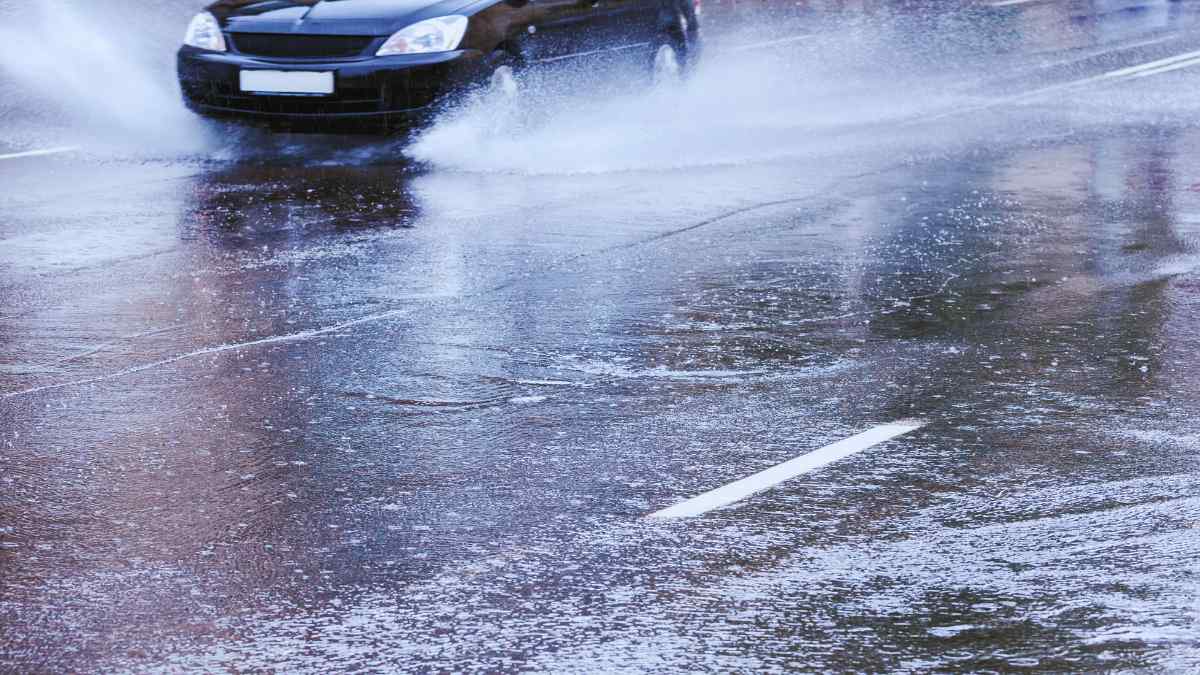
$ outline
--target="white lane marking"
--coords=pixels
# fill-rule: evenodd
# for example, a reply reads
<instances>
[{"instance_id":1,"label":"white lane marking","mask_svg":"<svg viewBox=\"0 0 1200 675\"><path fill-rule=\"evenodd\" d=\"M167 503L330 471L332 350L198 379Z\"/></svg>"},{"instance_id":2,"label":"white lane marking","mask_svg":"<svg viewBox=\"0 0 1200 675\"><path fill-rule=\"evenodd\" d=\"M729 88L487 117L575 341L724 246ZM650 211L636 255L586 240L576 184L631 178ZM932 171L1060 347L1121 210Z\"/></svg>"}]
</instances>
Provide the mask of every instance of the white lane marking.
<instances>
[{"instance_id":1,"label":"white lane marking","mask_svg":"<svg viewBox=\"0 0 1200 675\"><path fill-rule=\"evenodd\" d=\"M67 146L69 147L52 148L48 149L28 151L8 154L0 155L0 160L6 160L46 156L66 153L78 151L80 148L76 146Z\"/></svg>"},{"instance_id":2,"label":"white lane marking","mask_svg":"<svg viewBox=\"0 0 1200 675\"><path fill-rule=\"evenodd\" d=\"M1088 82L1094 80L1121 78L1135 76L1140 73L1153 70L1186 61L1190 61L1200 58L1200 50L1197 50L1141 64L1107 72L1092 78L1087 78L1080 82Z\"/></svg>"},{"instance_id":3,"label":"white lane marking","mask_svg":"<svg viewBox=\"0 0 1200 675\"><path fill-rule=\"evenodd\" d=\"M1077 52L1066 59L1038 64L1031 70L1045 70L1065 66L1076 65L1091 59L1159 44L1178 39L1180 34L1172 33L1161 37L1130 43L1120 43L1116 45L1108 45L1088 51L1081 51Z\"/></svg>"},{"instance_id":4,"label":"white lane marking","mask_svg":"<svg viewBox=\"0 0 1200 675\"><path fill-rule=\"evenodd\" d=\"M909 124L921 124L987 110L1004 105L1026 103L1051 94L1069 91L1102 82L1119 82L1173 71L1200 65L1200 50L1199 50L1107 72L1085 78L986 101L977 105L951 110L937 114L925 116L911 120Z\"/></svg>"},{"instance_id":5,"label":"white lane marking","mask_svg":"<svg viewBox=\"0 0 1200 675\"><path fill-rule=\"evenodd\" d=\"M1196 58L1187 61L1173 64L1146 71L1141 71L1126 77L1125 79L1130 79L1144 77L1161 74L1194 66L1200 65L1200 58Z\"/></svg>"},{"instance_id":6,"label":"white lane marking","mask_svg":"<svg viewBox=\"0 0 1200 675\"><path fill-rule=\"evenodd\" d=\"M921 428L926 423L918 421L902 421L880 426L788 461L667 508L648 515L646 519L673 519L699 516L712 510L735 503L805 473L813 471L870 448Z\"/></svg>"},{"instance_id":7,"label":"white lane marking","mask_svg":"<svg viewBox=\"0 0 1200 675\"><path fill-rule=\"evenodd\" d=\"M1145 63L1106 72L1078 80L1071 81L1046 87L999 99L997 103L1014 102L1081 87L1098 82L1109 81L1117 81L1166 72L1165 68L1173 66L1177 68L1186 67L1200 62L1200 51L1194 51Z\"/></svg>"}]
</instances>

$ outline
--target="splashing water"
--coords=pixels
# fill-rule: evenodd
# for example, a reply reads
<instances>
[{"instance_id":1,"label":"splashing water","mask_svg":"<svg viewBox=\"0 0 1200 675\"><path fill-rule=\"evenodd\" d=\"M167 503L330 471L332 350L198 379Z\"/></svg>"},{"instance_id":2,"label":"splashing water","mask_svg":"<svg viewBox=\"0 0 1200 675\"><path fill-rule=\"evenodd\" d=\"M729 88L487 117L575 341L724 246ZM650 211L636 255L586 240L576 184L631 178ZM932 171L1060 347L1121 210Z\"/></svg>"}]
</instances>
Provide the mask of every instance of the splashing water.
<instances>
[{"instance_id":1,"label":"splashing water","mask_svg":"<svg viewBox=\"0 0 1200 675\"><path fill-rule=\"evenodd\" d=\"M447 113L405 149L409 157L438 168L468 171L559 174L661 169L768 161L817 152L823 147L845 146L857 128L904 120L952 104L956 96L927 73L903 76L887 64L890 39L877 31L861 28L799 41L785 49L719 49L683 82L661 81L650 87L643 74L626 71L607 74L611 81L586 70L526 75L514 100L479 94Z\"/></svg>"},{"instance_id":2,"label":"splashing water","mask_svg":"<svg viewBox=\"0 0 1200 675\"><path fill-rule=\"evenodd\" d=\"M180 102L173 66L174 50L193 8L150 3L137 7L137 21L129 21L130 7L102 1L88 3L59 0L46 0L36 3L0 3L0 87L7 101L0 103L0 117L11 132L18 128L33 134L71 135L71 139L159 149L197 149L203 146L204 127Z\"/></svg>"},{"instance_id":3,"label":"splashing water","mask_svg":"<svg viewBox=\"0 0 1200 675\"><path fill-rule=\"evenodd\" d=\"M139 157L167 157L196 153L223 160L266 158L322 164L394 163L402 154L433 168L468 171L538 174L591 173L763 162L896 142L907 122L970 106L977 96L968 89L996 65L982 56L1003 49L1004 34L971 17L888 14L836 24L794 23L780 28L776 17L757 17L708 41L707 57L685 81L662 78L651 86L650 67L608 71L591 68L522 75L519 91L468 96L407 145L396 139L280 137L205 123L182 106L174 71L174 54L187 21L203 0L141 0L132 21L127 0L0 0L0 120L9 143L104 146ZM1114 96L1112 91L1076 94L1082 101L1070 110L1056 98L1057 113L1075 124L1108 123L1114 115L1134 119L1195 119L1195 100L1179 90ZM958 118L939 122L936 132L950 136L969 122ZM914 21L933 21L935 26L910 25Z\"/></svg>"}]
</instances>

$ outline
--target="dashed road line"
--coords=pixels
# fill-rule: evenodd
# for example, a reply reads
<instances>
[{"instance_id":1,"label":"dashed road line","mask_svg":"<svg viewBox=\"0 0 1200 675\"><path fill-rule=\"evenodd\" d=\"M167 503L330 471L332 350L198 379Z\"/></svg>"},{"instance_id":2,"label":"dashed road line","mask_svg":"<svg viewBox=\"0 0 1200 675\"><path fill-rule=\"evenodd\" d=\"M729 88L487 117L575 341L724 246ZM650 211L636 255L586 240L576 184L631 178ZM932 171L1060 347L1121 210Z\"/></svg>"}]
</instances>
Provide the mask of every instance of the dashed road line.
<instances>
[{"instance_id":1,"label":"dashed road line","mask_svg":"<svg viewBox=\"0 0 1200 675\"><path fill-rule=\"evenodd\" d=\"M954 109L940 113L911 119L907 124L924 124L930 122L988 110L1001 106L1031 102L1047 95L1079 89L1088 85L1105 82L1120 82L1164 73L1200 65L1200 50L1198 50L1102 73L1084 78L985 101L977 105Z\"/></svg>"},{"instance_id":2,"label":"dashed road line","mask_svg":"<svg viewBox=\"0 0 1200 675\"><path fill-rule=\"evenodd\" d=\"M1180 62L1166 65L1147 70L1142 70L1126 76L1124 79L1130 79L1151 76L1200 65L1200 57L1199 57Z\"/></svg>"},{"instance_id":3,"label":"dashed road line","mask_svg":"<svg viewBox=\"0 0 1200 675\"><path fill-rule=\"evenodd\" d=\"M1135 42L1105 45L1098 48L1076 52L1066 59L1042 63L1032 67L1031 70L1046 70L1068 66L1078 65L1092 59L1157 45L1180 39L1181 35L1177 33L1172 33L1166 35Z\"/></svg>"},{"instance_id":4,"label":"dashed road line","mask_svg":"<svg viewBox=\"0 0 1200 675\"><path fill-rule=\"evenodd\" d=\"M1200 62L1200 50L1197 50L1107 72L1060 86L1076 86L1109 79L1124 79L1158 72L1164 69L1185 64L1191 65Z\"/></svg>"},{"instance_id":5,"label":"dashed road line","mask_svg":"<svg viewBox=\"0 0 1200 675\"><path fill-rule=\"evenodd\" d=\"M1155 74L1183 67L1200 64L1200 50L1198 50L1102 73L1081 79L1058 84L1000 99L1001 102L1006 102L1038 97L1047 94L1076 88L1103 81L1118 81Z\"/></svg>"},{"instance_id":6,"label":"dashed road line","mask_svg":"<svg viewBox=\"0 0 1200 675\"><path fill-rule=\"evenodd\" d=\"M27 158L40 157L73 152L78 151L80 148L76 146L63 147L28 151L0 155L0 161Z\"/></svg>"},{"instance_id":7,"label":"dashed road line","mask_svg":"<svg viewBox=\"0 0 1200 675\"><path fill-rule=\"evenodd\" d=\"M696 517L718 508L730 505L798 476L818 469L921 428L926 424L920 421L906 420L880 426L788 461L667 508L647 515L647 519L663 520Z\"/></svg>"}]
</instances>

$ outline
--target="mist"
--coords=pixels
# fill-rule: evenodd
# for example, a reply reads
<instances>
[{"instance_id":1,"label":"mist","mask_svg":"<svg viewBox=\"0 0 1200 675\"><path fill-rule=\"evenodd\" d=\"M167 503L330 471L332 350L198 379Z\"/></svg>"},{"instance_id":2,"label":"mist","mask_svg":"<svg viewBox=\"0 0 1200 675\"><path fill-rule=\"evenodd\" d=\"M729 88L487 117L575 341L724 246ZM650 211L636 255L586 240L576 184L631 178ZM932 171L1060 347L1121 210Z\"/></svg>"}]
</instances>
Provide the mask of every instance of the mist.
<instances>
[{"instance_id":1,"label":"mist","mask_svg":"<svg viewBox=\"0 0 1200 675\"><path fill-rule=\"evenodd\" d=\"M182 106L174 72L174 55L188 18L201 3L158 2L140 3L132 19L128 3L51 1L27 3L0 2L0 83L16 93L0 104L0 118L11 133L36 137L48 135L59 141L118 146L148 154L197 151L210 146L203 123Z\"/></svg>"},{"instance_id":2,"label":"mist","mask_svg":"<svg viewBox=\"0 0 1200 675\"><path fill-rule=\"evenodd\" d=\"M1075 27L1016 34L970 11L885 11L820 14L791 10L706 18L705 55L683 81L651 84L646 63L534 69L521 74L515 98L474 92L450 102L421 130L394 137L270 134L253 128L204 120L183 107L176 81L174 55L188 19L204 2L141 2L131 20L128 6L112 1L49 0L34 4L0 0L0 83L15 94L0 101L0 119L11 141L27 144L75 144L118 157L299 162L313 165L410 164L433 170L535 174L573 174L765 162L888 145L901 153L912 138L952 141L968 133L1035 132L1054 118L1073 126L1110 122L1114 114L1132 119L1193 118L1197 104L1184 94L1102 93L1055 99L1049 108L1028 100L989 121L968 112L984 108L1007 91L992 82L1006 74L1004 55L1085 42ZM1037 87L1036 72L1022 86Z\"/></svg>"},{"instance_id":3,"label":"mist","mask_svg":"<svg viewBox=\"0 0 1200 675\"><path fill-rule=\"evenodd\" d=\"M406 150L412 158L440 168L474 171L508 171L522 173L577 173L675 168L775 160L853 145L856 130L869 126L910 121L930 113L949 109L965 99L943 81L944 74L918 66L915 59L898 60L896 36L875 23L860 22L792 36L747 42L743 36L715 44L691 74L680 81L651 85L635 65L599 76L587 69L524 76L519 94L512 101L478 94L444 115Z\"/></svg>"}]
</instances>

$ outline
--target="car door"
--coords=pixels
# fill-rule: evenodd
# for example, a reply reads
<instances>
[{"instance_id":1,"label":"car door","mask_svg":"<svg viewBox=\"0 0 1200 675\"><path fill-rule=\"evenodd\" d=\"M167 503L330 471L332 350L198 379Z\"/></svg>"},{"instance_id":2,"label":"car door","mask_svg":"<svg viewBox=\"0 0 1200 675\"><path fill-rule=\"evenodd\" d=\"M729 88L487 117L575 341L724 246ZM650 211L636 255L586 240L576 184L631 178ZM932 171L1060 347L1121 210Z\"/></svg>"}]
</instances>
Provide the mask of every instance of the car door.
<instances>
[{"instance_id":1,"label":"car door","mask_svg":"<svg viewBox=\"0 0 1200 675\"><path fill-rule=\"evenodd\" d=\"M600 0L529 0L534 10L532 20L527 28L528 34L522 41L525 58L532 63L565 60L596 50L603 41L598 34Z\"/></svg>"},{"instance_id":2,"label":"car door","mask_svg":"<svg viewBox=\"0 0 1200 675\"><path fill-rule=\"evenodd\" d=\"M599 0L597 23L597 38L607 50L623 50L647 45L654 41L658 34L660 9L665 3L661 0Z\"/></svg>"}]
</instances>

